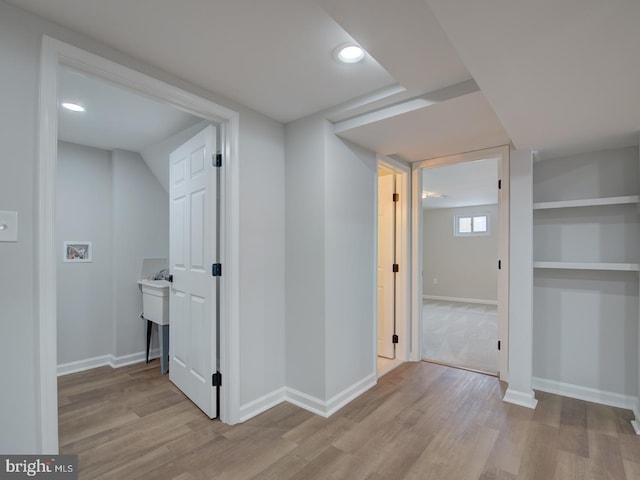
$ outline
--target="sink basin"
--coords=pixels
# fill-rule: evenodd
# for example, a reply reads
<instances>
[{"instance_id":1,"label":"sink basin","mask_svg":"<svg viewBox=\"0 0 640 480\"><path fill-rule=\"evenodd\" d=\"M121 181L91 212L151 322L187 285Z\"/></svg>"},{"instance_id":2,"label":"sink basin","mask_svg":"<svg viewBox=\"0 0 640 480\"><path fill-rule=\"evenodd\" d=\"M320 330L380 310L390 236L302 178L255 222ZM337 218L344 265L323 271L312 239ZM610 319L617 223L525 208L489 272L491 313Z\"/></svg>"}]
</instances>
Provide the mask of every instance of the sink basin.
<instances>
[{"instance_id":1,"label":"sink basin","mask_svg":"<svg viewBox=\"0 0 640 480\"><path fill-rule=\"evenodd\" d=\"M165 280L145 280L138 281L142 291L143 301L143 318L151 321L159 325L169 325L169 293L170 283Z\"/></svg>"}]
</instances>

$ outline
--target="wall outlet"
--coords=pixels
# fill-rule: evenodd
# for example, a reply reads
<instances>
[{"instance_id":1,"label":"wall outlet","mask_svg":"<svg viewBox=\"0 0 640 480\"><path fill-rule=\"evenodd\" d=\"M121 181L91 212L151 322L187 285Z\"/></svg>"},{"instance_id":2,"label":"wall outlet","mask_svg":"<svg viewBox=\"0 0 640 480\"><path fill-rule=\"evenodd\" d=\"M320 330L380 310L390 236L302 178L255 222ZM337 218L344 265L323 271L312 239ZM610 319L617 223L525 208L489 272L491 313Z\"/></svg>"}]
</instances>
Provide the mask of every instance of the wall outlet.
<instances>
[{"instance_id":1,"label":"wall outlet","mask_svg":"<svg viewBox=\"0 0 640 480\"><path fill-rule=\"evenodd\" d=\"M433 284L438 284L438 278L433 278Z\"/></svg>"},{"instance_id":2,"label":"wall outlet","mask_svg":"<svg viewBox=\"0 0 640 480\"><path fill-rule=\"evenodd\" d=\"M11 211L0 211L0 242L17 242L17 231L18 223L17 212Z\"/></svg>"}]
</instances>

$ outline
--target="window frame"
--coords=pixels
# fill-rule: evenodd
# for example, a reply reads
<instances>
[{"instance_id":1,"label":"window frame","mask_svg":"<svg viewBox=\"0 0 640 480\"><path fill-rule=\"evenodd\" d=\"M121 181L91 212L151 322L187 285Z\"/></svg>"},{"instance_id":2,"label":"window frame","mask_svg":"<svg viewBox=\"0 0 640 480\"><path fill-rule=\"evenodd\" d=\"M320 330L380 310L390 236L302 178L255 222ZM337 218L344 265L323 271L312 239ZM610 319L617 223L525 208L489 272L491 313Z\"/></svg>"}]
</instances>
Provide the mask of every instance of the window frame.
<instances>
[{"instance_id":1,"label":"window frame","mask_svg":"<svg viewBox=\"0 0 640 480\"><path fill-rule=\"evenodd\" d=\"M490 236L490 217L489 213L485 212L479 213L462 213L454 214L453 231L455 237L467 237ZM486 221L486 231L473 231L474 223L473 221L474 217L485 217ZM460 218L471 218L471 232L461 232L459 226L460 228Z\"/></svg>"}]
</instances>

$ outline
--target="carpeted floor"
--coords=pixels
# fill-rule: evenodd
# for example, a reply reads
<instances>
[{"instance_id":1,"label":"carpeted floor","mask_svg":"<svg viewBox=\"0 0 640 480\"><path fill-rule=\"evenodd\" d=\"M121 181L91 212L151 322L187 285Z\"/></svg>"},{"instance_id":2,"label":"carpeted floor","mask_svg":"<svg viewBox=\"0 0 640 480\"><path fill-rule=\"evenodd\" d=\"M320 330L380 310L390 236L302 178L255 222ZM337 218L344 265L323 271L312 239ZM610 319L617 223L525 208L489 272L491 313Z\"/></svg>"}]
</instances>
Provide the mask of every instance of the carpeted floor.
<instances>
[{"instance_id":1,"label":"carpeted floor","mask_svg":"<svg viewBox=\"0 0 640 480\"><path fill-rule=\"evenodd\" d=\"M491 305L425 300L423 304L423 347L422 358L454 366L469 368L495 374L498 369L497 328L497 307Z\"/></svg>"}]
</instances>

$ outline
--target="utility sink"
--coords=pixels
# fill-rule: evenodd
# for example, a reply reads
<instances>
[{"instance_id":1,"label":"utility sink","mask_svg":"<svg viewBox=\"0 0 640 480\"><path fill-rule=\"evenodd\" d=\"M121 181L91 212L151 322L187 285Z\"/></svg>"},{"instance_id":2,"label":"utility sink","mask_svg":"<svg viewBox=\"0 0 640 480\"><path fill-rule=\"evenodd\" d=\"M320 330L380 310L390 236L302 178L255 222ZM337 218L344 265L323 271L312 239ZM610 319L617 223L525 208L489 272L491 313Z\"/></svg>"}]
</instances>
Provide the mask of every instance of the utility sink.
<instances>
[{"instance_id":1,"label":"utility sink","mask_svg":"<svg viewBox=\"0 0 640 480\"><path fill-rule=\"evenodd\" d=\"M142 291L143 301L143 318L159 325L169 325L169 293L170 283L166 280L144 280L137 281Z\"/></svg>"}]
</instances>

